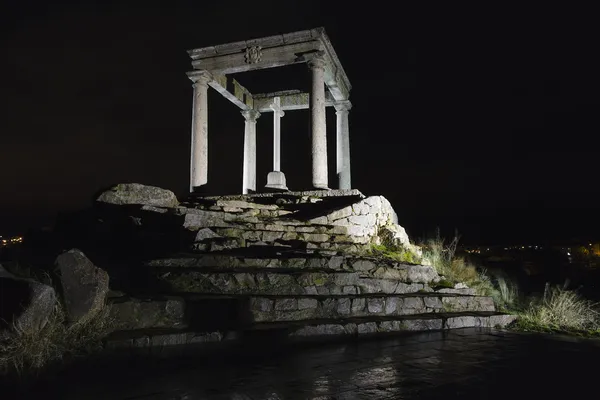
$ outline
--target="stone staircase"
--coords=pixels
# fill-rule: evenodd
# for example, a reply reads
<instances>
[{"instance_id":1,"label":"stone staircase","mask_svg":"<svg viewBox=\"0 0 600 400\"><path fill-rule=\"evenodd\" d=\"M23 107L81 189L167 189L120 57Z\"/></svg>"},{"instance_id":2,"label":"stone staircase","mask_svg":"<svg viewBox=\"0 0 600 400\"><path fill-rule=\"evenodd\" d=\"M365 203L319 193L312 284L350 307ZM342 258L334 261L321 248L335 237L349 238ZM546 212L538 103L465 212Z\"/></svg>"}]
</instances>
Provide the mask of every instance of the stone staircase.
<instances>
[{"instance_id":1,"label":"stone staircase","mask_svg":"<svg viewBox=\"0 0 600 400\"><path fill-rule=\"evenodd\" d=\"M189 237L179 253L146 260L137 268L146 274L144 285L114 295L109 299L117 329L107 340L108 348L156 351L168 346L243 342L257 338L292 341L343 337L350 338L410 331L438 330L465 327L501 327L513 321L513 316L497 312L491 297L477 296L474 290L461 286L449 289L432 266L425 265L420 248L410 243L387 200L379 196L365 198L359 191L354 190L267 194L211 198L192 198L177 208L142 207L136 217L143 225L161 216L178 219L185 233L177 237ZM373 255L369 251L372 245L382 243L401 249L406 261Z\"/></svg>"}]
</instances>

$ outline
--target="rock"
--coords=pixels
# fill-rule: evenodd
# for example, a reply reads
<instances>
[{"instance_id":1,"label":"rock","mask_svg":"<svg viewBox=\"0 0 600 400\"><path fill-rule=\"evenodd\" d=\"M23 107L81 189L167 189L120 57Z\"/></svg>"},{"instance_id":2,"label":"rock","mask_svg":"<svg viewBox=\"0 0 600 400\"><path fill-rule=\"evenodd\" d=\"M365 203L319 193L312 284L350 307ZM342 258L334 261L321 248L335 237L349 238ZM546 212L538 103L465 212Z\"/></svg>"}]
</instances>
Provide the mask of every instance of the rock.
<instances>
[{"instance_id":1,"label":"rock","mask_svg":"<svg viewBox=\"0 0 600 400\"><path fill-rule=\"evenodd\" d=\"M0 340L15 334L24 333L29 333L41 330L47 323L49 317L53 310L56 303L56 293L52 287L35 281L30 279L22 279L9 277L5 273L0 279Z\"/></svg>"},{"instance_id":2,"label":"rock","mask_svg":"<svg viewBox=\"0 0 600 400\"><path fill-rule=\"evenodd\" d=\"M378 235L381 240L383 245L390 247L401 246L405 246L410 244L409 238L404 228L399 225L395 224L389 224L382 227L380 227Z\"/></svg>"},{"instance_id":3,"label":"rock","mask_svg":"<svg viewBox=\"0 0 600 400\"><path fill-rule=\"evenodd\" d=\"M216 238L220 238L221 237L212 230L208 228L203 228L198 230L197 235L196 233L195 241L198 242L208 239Z\"/></svg>"},{"instance_id":4,"label":"rock","mask_svg":"<svg viewBox=\"0 0 600 400\"><path fill-rule=\"evenodd\" d=\"M133 204L154 206L157 207L167 207L172 208L177 207L179 203L175 195L172 191L152 186L148 186L136 183L119 184L104 192L98 197L96 201L106 203L118 205Z\"/></svg>"},{"instance_id":5,"label":"rock","mask_svg":"<svg viewBox=\"0 0 600 400\"><path fill-rule=\"evenodd\" d=\"M103 270L97 267L78 249L72 249L56 257L55 264L60 273L63 295L67 313L67 317L70 322L84 322L92 318L104 307L105 301L109 288L109 278L107 273Z\"/></svg>"},{"instance_id":6,"label":"rock","mask_svg":"<svg viewBox=\"0 0 600 400\"><path fill-rule=\"evenodd\" d=\"M110 313L115 322L114 329L125 330L155 328L181 328L185 327L185 304L183 300L179 298L170 298L163 300L146 301L139 299L127 299L124 301L118 301L111 304Z\"/></svg>"}]
</instances>

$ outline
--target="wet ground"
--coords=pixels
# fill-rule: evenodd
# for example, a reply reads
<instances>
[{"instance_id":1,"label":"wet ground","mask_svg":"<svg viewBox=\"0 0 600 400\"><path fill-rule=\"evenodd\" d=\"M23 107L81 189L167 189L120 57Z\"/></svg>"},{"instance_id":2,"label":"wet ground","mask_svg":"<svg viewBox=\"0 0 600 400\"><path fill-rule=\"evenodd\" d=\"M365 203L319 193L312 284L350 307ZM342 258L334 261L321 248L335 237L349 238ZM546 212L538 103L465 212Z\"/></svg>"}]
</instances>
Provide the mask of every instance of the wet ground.
<instances>
[{"instance_id":1,"label":"wet ground","mask_svg":"<svg viewBox=\"0 0 600 400\"><path fill-rule=\"evenodd\" d=\"M597 366L600 361L600 341L472 329L462 329L448 332L414 334L359 342L270 348L264 345L239 348L232 352L209 356L174 360L137 360L114 362L107 366L79 367L55 377L52 381L27 393L26 398L37 399L184 400L213 399L217 400L300 399L542 399L598 398L600 377ZM8 400L8 392L0 393L0 398Z\"/></svg>"}]
</instances>

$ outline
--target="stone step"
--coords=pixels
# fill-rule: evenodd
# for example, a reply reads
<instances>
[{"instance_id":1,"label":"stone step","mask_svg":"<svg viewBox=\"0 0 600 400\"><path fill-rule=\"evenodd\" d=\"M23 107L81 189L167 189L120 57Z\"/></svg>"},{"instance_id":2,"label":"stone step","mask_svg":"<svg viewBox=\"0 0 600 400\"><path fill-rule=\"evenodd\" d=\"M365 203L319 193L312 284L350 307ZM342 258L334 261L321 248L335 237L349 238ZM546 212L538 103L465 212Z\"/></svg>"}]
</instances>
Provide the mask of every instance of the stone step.
<instances>
[{"instance_id":1,"label":"stone step","mask_svg":"<svg viewBox=\"0 0 600 400\"><path fill-rule=\"evenodd\" d=\"M286 255L254 257L240 254L183 255L175 257L151 260L146 263L146 267L157 268L162 270L175 268L186 269L215 271L219 270L240 272L251 269L303 271L303 270L335 272L339 271L348 272L358 272L365 276L376 278L393 280L408 283L421 283L426 284L438 282L440 278L435 269L430 266L396 262L392 260L372 257L342 256L324 256L306 255L298 256L294 253Z\"/></svg>"},{"instance_id":2,"label":"stone step","mask_svg":"<svg viewBox=\"0 0 600 400\"><path fill-rule=\"evenodd\" d=\"M208 345L215 345L222 342L235 340L239 334L235 332L218 331L204 332L198 332L190 330L164 329L140 329L129 331L118 331L111 334L103 340L104 349L110 351L115 351L120 353L124 350L129 350L136 353L163 354L163 349L177 349L186 351L191 347L205 347Z\"/></svg>"},{"instance_id":3,"label":"stone step","mask_svg":"<svg viewBox=\"0 0 600 400\"><path fill-rule=\"evenodd\" d=\"M108 304L110 307L110 316L113 321L113 327L115 331L157 328L170 328L183 329L187 327L186 312L185 313L186 304L183 298L179 297L166 296L149 298L145 298L122 296L108 299Z\"/></svg>"},{"instance_id":4,"label":"stone step","mask_svg":"<svg viewBox=\"0 0 600 400\"><path fill-rule=\"evenodd\" d=\"M255 322L295 321L317 319L339 319L351 317L384 316L398 316L420 314L452 312L495 312L493 298L485 296L471 296L428 294L406 294L404 295L333 296L293 296L251 297L249 304L249 314Z\"/></svg>"},{"instance_id":5,"label":"stone step","mask_svg":"<svg viewBox=\"0 0 600 400\"><path fill-rule=\"evenodd\" d=\"M320 319L291 322L270 322L258 323L253 326L253 330L272 330L283 331L289 339L323 338L330 337L361 337L381 334L411 331L428 331L474 327L491 328L503 328L515 320L517 316L496 312L458 312L456 313L419 314L412 315L389 317L358 317L343 319Z\"/></svg>"},{"instance_id":6,"label":"stone step","mask_svg":"<svg viewBox=\"0 0 600 400\"><path fill-rule=\"evenodd\" d=\"M405 283L400 280L368 277L358 272L310 272L270 269L258 270L250 270L246 272L214 272L180 268L167 270L157 270L152 275L156 285L155 292L174 295L187 293L206 294L255 295L334 295L345 294L350 295L379 293L392 294L398 294L435 291L427 283Z\"/></svg>"},{"instance_id":7,"label":"stone step","mask_svg":"<svg viewBox=\"0 0 600 400\"><path fill-rule=\"evenodd\" d=\"M275 340L294 341L315 340L331 338L358 338L405 332L430 331L473 327L494 328L503 328L515 320L517 316L495 312L461 312L455 313L420 314L390 317L357 317L342 319L320 319L291 322L269 322L257 323L243 330L198 332L167 329L146 329L133 331L115 332L104 339L104 349L116 351L121 355L126 350L151 354L170 355L174 353L187 354L194 349L205 349L209 347L220 346L267 338L273 344Z\"/></svg>"}]
</instances>

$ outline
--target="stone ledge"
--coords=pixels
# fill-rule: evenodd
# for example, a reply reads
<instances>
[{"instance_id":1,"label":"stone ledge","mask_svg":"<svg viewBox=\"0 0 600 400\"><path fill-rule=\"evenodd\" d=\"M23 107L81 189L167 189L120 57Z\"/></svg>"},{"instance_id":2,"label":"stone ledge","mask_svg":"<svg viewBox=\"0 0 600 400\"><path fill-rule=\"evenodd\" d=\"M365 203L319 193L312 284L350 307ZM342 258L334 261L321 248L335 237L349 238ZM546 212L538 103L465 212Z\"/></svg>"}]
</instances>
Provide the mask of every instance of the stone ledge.
<instances>
[{"instance_id":1,"label":"stone ledge","mask_svg":"<svg viewBox=\"0 0 600 400\"><path fill-rule=\"evenodd\" d=\"M197 196L193 194L189 195L192 199L209 200L235 200L250 201L255 198L286 197L302 197L306 196L313 197L344 197L357 196L362 198L366 197L357 189L332 189L330 190L321 190L299 191L273 192L257 193L253 194L239 195L206 196Z\"/></svg>"}]
</instances>

